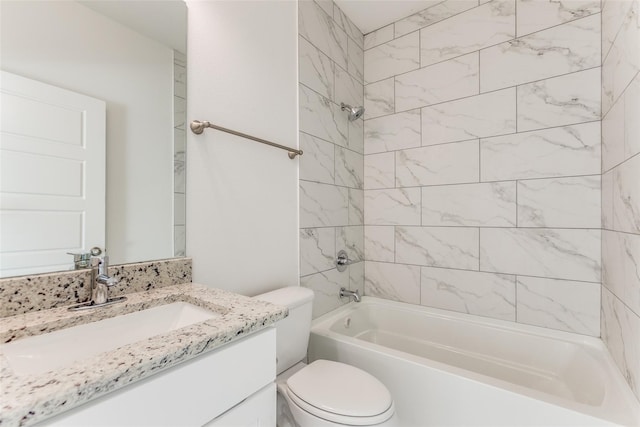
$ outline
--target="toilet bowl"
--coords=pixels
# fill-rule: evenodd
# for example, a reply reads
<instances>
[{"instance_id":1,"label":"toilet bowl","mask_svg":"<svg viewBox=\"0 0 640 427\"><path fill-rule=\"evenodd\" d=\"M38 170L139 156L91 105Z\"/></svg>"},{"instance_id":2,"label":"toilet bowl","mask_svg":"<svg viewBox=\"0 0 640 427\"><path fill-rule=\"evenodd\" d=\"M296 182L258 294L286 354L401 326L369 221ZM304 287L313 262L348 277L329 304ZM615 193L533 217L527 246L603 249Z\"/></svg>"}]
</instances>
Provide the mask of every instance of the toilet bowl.
<instances>
[{"instance_id":1,"label":"toilet bowl","mask_svg":"<svg viewBox=\"0 0 640 427\"><path fill-rule=\"evenodd\" d=\"M302 426L382 426L389 427L397 425L393 401L387 388L373 376L355 367L342 363L324 360L318 360L308 365L296 366L296 372L285 380L282 376L277 380L279 409L282 413L277 425L281 427L299 425ZM282 410L282 405L286 405L287 410ZM281 419L290 416L289 420Z\"/></svg>"},{"instance_id":2,"label":"toilet bowl","mask_svg":"<svg viewBox=\"0 0 640 427\"><path fill-rule=\"evenodd\" d=\"M302 287L290 287L259 295L254 298L289 307L289 316L275 324L277 331L276 351L277 355L277 427L379 426L384 427L394 427L398 425L392 398L388 390L378 379L361 369L343 363L325 360L317 360L307 365L301 362L306 356L311 321L312 291Z\"/></svg>"}]
</instances>

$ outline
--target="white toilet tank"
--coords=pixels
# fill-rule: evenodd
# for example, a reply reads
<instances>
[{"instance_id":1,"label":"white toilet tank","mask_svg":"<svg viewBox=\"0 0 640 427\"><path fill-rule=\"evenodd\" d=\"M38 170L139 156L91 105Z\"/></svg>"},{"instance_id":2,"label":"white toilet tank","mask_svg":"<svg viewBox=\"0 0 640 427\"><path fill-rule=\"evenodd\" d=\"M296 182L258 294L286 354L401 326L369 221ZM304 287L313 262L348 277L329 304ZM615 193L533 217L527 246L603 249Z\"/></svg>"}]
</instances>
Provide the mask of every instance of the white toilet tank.
<instances>
[{"instance_id":1,"label":"white toilet tank","mask_svg":"<svg viewBox=\"0 0 640 427\"><path fill-rule=\"evenodd\" d=\"M288 307L289 315L284 319L276 322L277 338L276 348L277 358L277 371L278 375L306 358L312 317L312 301L315 294L310 289L299 287L287 287L255 296L254 298L275 304Z\"/></svg>"}]
</instances>

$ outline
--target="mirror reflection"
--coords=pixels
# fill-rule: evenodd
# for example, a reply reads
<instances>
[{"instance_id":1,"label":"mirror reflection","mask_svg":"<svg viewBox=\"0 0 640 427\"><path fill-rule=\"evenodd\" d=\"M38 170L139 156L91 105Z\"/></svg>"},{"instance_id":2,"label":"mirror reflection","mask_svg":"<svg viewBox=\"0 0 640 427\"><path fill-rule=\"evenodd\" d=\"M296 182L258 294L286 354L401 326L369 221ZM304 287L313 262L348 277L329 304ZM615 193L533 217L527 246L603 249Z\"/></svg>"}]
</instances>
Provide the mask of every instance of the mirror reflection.
<instances>
[{"instance_id":1,"label":"mirror reflection","mask_svg":"<svg viewBox=\"0 0 640 427\"><path fill-rule=\"evenodd\" d=\"M92 247L106 248L113 264L152 260L184 255L184 193L186 78L186 6L182 0L156 1L23 1L1 0L0 5L0 63L2 70L2 118L0 127L0 277L73 269L73 256L66 253L88 252Z\"/></svg>"}]
</instances>

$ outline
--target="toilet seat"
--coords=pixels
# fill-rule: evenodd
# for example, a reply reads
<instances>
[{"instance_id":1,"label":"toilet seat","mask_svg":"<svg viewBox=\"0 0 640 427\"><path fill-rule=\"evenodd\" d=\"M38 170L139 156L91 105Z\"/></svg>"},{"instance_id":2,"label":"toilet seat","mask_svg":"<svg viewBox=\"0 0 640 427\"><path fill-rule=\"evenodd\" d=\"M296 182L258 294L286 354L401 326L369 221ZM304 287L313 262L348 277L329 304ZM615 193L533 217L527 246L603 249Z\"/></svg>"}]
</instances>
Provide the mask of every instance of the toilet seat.
<instances>
[{"instance_id":1,"label":"toilet seat","mask_svg":"<svg viewBox=\"0 0 640 427\"><path fill-rule=\"evenodd\" d=\"M374 377L362 370L346 364L324 360L317 360L294 374L286 380L287 390L287 395L291 401L303 410L319 418L340 424L355 425L372 425L379 424L389 419L394 413L394 408L390 393L382 383Z\"/></svg>"}]
</instances>

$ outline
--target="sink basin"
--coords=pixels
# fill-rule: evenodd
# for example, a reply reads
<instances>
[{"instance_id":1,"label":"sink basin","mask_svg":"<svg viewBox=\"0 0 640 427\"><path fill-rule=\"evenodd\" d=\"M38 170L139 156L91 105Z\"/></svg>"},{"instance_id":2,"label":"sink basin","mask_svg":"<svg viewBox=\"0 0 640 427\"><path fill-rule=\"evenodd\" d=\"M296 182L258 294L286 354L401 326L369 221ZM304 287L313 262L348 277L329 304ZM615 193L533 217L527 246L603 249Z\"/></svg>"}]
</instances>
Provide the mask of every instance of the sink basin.
<instances>
[{"instance_id":1,"label":"sink basin","mask_svg":"<svg viewBox=\"0 0 640 427\"><path fill-rule=\"evenodd\" d=\"M74 362L142 340L200 322L221 316L220 314L183 302L176 302L95 322L72 327L40 335L25 338L0 346L11 368L17 375L38 374L72 365Z\"/></svg>"}]
</instances>

